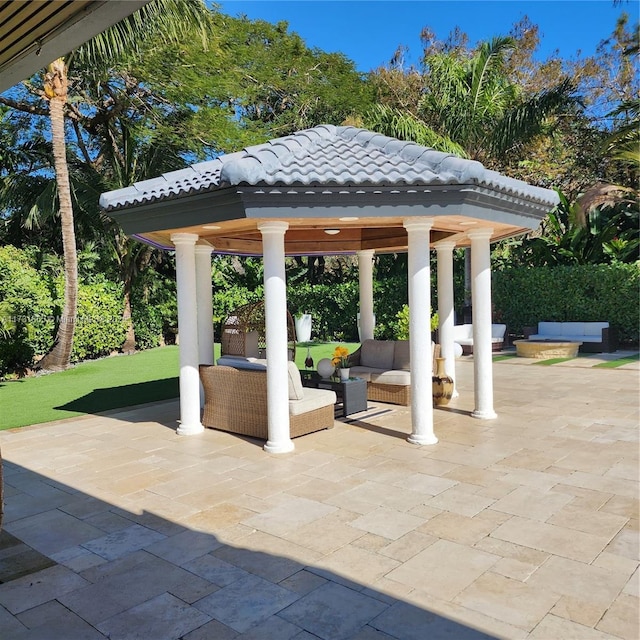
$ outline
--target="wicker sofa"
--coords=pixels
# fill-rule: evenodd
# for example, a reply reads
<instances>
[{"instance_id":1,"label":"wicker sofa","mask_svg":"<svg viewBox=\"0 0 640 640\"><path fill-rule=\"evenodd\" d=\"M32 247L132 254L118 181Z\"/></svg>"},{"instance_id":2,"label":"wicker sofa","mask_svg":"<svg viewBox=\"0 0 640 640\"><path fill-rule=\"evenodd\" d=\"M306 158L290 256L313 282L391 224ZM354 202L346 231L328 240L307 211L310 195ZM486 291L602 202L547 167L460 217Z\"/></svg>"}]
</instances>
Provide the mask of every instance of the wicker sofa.
<instances>
[{"instance_id":1,"label":"wicker sofa","mask_svg":"<svg viewBox=\"0 0 640 640\"><path fill-rule=\"evenodd\" d=\"M578 349L582 352L598 353L603 352L615 352L618 348L618 337L616 329L610 326L609 322L539 322L536 327L524 327L523 331L526 339L533 341L558 341L569 342L574 341L582 343Z\"/></svg>"},{"instance_id":2,"label":"wicker sofa","mask_svg":"<svg viewBox=\"0 0 640 640\"><path fill-rule=\"evenodd\" d=\"M216 365L200 365L199 371L205 394L205 402L202 421L204 426L262 439L268 438L266 361L253 358L237 358L225 357L222 361L234 366ZM288 362L290 434L292 438L316 431L333 427L336 394L330 390L303 388L299 371L293 362Z\"/></svg>"},{"instance_id":3,"label":"wicker sofa","mask_svg":"<svg viewBox=\"0 0 640 640\"><path fill-rule=\"evenodd\" d=\"M364 340L359 349L349 356L350 375L367 380L367 399L369 400L408 406L411 402L411 393L410 352L409 341L403 340L392 341L372 340ZM435 358L439 355L440 345L432 343L433 361L433 370L435 371Z\"/></svg>"}]
</instances>

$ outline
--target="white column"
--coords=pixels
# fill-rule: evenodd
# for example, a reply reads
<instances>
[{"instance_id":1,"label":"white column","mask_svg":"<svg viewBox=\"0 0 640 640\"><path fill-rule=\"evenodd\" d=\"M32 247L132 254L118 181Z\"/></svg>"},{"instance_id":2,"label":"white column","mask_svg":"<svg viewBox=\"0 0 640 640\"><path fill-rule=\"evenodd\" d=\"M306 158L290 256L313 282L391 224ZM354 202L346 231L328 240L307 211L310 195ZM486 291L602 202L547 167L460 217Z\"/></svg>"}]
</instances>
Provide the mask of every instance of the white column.
<instances>
[{"instance_id":1,"label":"white column","mask_svg":"<svg viewBox=\"0 0 640 640\"><path fill-rule=\"evenodd\" d=\"M200 421L200 384L198 366L199 362L198 345L196 270L195 245L199 235L186 233L176 233L171 236L171 240L175 246L178 314L180 372L179 380L180 396L180 425L177 430L178 435L190 435L202 432L204 428Z\"/></svg>"},{"instance_id":2,"label":"white column","mask_svg":"<svg viewBox=\"0 0 640 640\"><path fill-rule=\"evenodd\" d=\"M360 336L362 342L366 339L373 339L374 335L374 327L375 323L374 318L373 295L373 266L374 250L364 250L357 252L359 275Z\"/></svg>"},{"instance_id":3,"label":"white column","mask_svg":"<svg viewBox=\"0 0 640 640\"><path fill-rule=\"evenodd\" d=\"M456 242L444 240L435 244L437 255L437 281L439 328L439 339L441 355L445 360L445 371L454 381L454 387L453 398L459 395L455 386L454 322L454 297L453 274L453 251Z\"/></svg>"},{"instance_id":4,"label":"white column","mask_svg":"<svg viewBox=\"0 0 640 640\"><path fill-rule=\"evenodd\" d=\"M472 308L473 326L474 397L475 408L471 415L481 419L492 419L497 417L493 407L492 347L491 340L491 326L492 320L491 297L490 241L493 229L478 229L467 233L471 241Z\"/></svg>"},{"instance_id":5,"label":"white column","mask_svg":"<svg viewBox=\"0 0 640 640\"><path fill-rule=\"evenodd\" d=\"M407 441L421 445L434 444L438 442L433 430L432 369L432 358L430 320L431 297L430 292L430 230L433 223L432 219L410 218L403 222L408 234L408 277L411 386L412 432Z\"/></svg>"},{"instance_id":6,"label":"white column","mask_svg":"<svg viewBox=\"0 0 640 640\"><path fill-rule=\"evenodd\" d=\"M266 340L267 350L267 399L268 421L268 441L263 447L268 453L285 453L294 450L294 445L290 437L290 427L288 403L287 338L287 320L284 237L289 223L278 221L271 221L258 224L262 236L263 248Z\"/></svg>"},{"instance_id":7,"label":"white column","mask_svg":"<svg viewBox=\"0 0 640 640\"><path fill-rule=\"evenodd\" d=\"M199 364L214 364L214 342L212 297L211 254L213 249L212 245L196 245L195 250L197 308L198 342ZM204 407L204 388L200 382L200 406Z\"/></svg>"}]
</instances>

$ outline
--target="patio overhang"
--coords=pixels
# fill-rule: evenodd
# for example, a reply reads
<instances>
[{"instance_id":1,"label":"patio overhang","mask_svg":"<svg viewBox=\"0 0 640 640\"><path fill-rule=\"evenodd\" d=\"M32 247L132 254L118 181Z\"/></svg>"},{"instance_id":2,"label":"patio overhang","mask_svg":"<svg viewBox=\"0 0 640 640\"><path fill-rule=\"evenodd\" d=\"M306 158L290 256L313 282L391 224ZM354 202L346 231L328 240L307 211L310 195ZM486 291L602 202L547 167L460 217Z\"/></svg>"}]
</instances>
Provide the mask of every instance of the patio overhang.
<instances>
[{"instance_id":1,"label":"patio overhang","mask_svg":"<svg viewBox=\"0 0 640 640\"><path fill-rule=\"evenodd\" d=\"M145 5L150 0L46 0L23 0L19 2L0 2L0 25L2 29L2 41L0 45L0 93L35 73L57 58L64 55L123 19Z\"/></svg>"}]
</instances>

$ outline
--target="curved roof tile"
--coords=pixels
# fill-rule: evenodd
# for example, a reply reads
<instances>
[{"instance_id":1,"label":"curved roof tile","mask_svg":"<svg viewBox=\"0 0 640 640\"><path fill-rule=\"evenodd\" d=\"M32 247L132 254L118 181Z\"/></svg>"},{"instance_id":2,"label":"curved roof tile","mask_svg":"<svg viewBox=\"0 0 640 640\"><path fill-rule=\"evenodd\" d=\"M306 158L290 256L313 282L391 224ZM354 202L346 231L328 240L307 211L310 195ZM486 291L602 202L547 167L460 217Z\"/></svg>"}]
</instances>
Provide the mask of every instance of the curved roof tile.
<instances>
[{"instance_id":1,"label":"curved roof tile","mask_svg":"<svg viewBox=\"0 0 640 640\"><path fill-rule=\"evenodd\" d=\"M487 169L479 162L465 159L413 143L396 139L374 132L350 126L322 125L257 145L148 180L140 182L126 188L102 194L99 204L108 212L142 204L241 185L302 185L315 186L324 184L382 186L476 185L509 194L540 204L554 206L558 200L555 192L534 186Z\"/></svg>"}]
</instances>

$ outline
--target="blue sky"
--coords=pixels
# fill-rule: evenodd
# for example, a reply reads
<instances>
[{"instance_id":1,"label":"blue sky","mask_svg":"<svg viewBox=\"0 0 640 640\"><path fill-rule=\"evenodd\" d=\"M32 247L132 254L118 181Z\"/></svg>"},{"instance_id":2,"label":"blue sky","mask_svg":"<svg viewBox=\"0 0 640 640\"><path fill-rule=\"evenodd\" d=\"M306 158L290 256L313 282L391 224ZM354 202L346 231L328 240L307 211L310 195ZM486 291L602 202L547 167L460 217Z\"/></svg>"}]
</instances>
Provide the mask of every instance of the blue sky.
<instances>
[{"instance_id":1,"label":"blue sky","mask_svg":"<svg viewBox=\"0 0 640 640\"><path fill-rule=\"evenodd\" d=\"M429 25L440 39L444 39L454 27L458 26L469 35L472 43L508 33L511 27L525 15L540 28L542 38L539 57L545 58L557 48L563 58L569 59L593 54L599 42L608 37L615 27L617 17L623 12L629 13L633 22L638 20L638 2L633 0L615 7L612 0L369 0L230 0L220 2L221 10L230 15L246 14L251 19L261 18L270 22L287 21L291 31L297 32L310 47L317 47L329 52L339 51L355 62L359 71L367 71L386 63L400 44L410 48L409 62L417 62L420 51L419 35L423 26Z\"/></svg>"}]
</instances>

